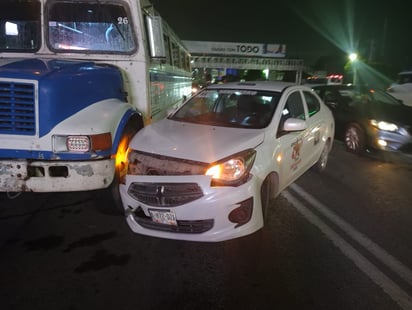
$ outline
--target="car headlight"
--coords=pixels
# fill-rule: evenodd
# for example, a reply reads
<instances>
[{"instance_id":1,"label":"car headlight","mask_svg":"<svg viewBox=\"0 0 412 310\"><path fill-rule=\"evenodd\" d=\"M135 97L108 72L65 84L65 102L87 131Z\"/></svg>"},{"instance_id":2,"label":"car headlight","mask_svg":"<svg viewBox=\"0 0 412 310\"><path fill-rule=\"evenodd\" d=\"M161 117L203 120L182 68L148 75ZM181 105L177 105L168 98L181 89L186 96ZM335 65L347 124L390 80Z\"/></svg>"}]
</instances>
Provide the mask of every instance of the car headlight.
<instances>
[{"instance_id":1,"label":"car headlight","mask_svg":"<svg viewBox=\"0 0 412 310\"><path fill-rule=\"evenodd\" d=\"M381 130L388 131L393 131L391 132L398 131L398 126L395 124L383 121L371 120L370 119L370 124L375 127Z\"/></svg>"},{"instance_id":2,"label":"car headlight","mask_svg":"<svg viewBox=\"0 0 412 310\"><path fill-rule=\"evenodd\" d=\"M249 173L253 165L255 159L256 151L252 149L247 150L231 156L213 164L207 169L205 175L212 176L212 186L238 186L242 184L247 181L249 177Z\"/></svg>"}]
</instances>

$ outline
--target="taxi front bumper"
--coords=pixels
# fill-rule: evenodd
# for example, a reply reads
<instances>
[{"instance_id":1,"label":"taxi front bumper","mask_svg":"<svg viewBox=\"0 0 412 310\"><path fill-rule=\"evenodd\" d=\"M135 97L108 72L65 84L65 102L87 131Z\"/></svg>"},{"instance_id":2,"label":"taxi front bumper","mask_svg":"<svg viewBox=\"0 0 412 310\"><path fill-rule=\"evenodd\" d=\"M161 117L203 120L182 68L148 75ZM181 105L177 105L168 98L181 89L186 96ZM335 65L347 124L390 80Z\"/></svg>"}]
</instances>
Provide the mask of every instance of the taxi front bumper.
<instances>
[{"instance_id":1,"label":"taxi front bumper","mask_svg":"<svg viewBox=\"0 0 412 310\"><path fill-rule=\"evenodd\" d=\"M260 190L253 177L247 182L237 187L210 187L210 177L204 176L133 176L127 175L125 184L120 185L120 192L126 216L127 223L133 232L150 236L171 239L212 242L223 241L248 235L263 227L263 220L260 199ZM176 193L172 196L166 193ZM149 191L152 195L146 195Z\"/></svg>"}]
</instances>

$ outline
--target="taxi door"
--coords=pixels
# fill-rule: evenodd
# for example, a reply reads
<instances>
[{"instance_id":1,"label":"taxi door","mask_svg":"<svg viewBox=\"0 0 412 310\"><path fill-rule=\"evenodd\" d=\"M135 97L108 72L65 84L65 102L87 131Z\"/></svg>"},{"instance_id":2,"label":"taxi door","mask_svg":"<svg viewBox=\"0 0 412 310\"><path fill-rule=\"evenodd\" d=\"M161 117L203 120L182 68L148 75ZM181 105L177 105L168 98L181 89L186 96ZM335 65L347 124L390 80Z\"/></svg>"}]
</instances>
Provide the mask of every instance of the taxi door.
<instances>
[{"instance_id":1,"label":"taxi door","mask_svg":"<svg viewBox=\"0 0 412 310\"><path fill-rule=\"evenodd\" d=\"M310 143L311 138L310 127L308 124L306 129L299 131L284 131L283 128L284 123L287 119L292 118L307 121L308 116L301 90L294 90L288 94L281 107L281 116L277 132L277 138L279 141L280 148L278 156L279 172L279 189L282 190L294 181L308 169L308 166L311 159L311 153L313 149Z\"/></svg>"},{"instance_id":2,"label":"taxi door","mask_svg":"<svg viewBox=\"0 0 412 310\"><path fill-rule=\"evenodd\" d=\"M302 93L304 98L307 118L307 144L307 164L306 168L309 169L313 164L317 162L323 149L325 140L324 137L327 126L324 118L324 114L320 111L321 107L321 104L318 97L313 94L312 92L304 90Z\"/></svg>"}]
</instances>

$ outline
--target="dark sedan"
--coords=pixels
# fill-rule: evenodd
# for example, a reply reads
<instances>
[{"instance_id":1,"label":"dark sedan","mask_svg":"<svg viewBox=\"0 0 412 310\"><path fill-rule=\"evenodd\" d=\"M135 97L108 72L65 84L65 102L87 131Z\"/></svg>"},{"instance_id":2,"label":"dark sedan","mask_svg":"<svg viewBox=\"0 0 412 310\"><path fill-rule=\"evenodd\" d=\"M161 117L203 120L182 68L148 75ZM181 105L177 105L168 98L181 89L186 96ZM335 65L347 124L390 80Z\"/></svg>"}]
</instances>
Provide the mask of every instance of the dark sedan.
<instances>
[{"instance_id":1,"label":"dark sedan","mask_svg":"<svg viewBox=\"0 0 412 310\"><path fill-rule=\"evenodd\" d=\"M412 107L406 106L386 92L364 87L357 87L349 85L324 85L312 87L324 101L332 110L335 120L335 131L337 139L343 140L348 150L357 153L361 153L367 150L375 149L379 150L400 152L412 155Z\"/></svg>"}]
</instances>

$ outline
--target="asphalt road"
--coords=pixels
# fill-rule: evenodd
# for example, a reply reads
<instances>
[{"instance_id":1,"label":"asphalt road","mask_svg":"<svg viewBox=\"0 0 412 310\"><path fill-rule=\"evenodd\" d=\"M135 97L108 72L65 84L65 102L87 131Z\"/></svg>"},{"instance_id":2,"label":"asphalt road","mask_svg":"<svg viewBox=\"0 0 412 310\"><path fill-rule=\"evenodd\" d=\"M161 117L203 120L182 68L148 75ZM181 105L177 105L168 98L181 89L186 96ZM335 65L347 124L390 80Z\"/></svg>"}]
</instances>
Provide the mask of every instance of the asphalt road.
<instances>
[{"instance_id":1,"label":"asphalt road","mask_svg":"<svg viewBox=\"0 0 412 310\"><path fill-rule=\"evenodd\" d=\"M269 222L262 231L248 237L219 243L201 243L159 239L137 235L131 232L122 216L104 215L96 209L97 192L46 194L24 194L12 199L0 195L0 306L1 310L18 309L117 309L375 309L411 309L412 305L412 227L412 165L402 162L383 162L375 157L359 157L344 151L340 144L335 144L326 171L322 176L309 171L279 196L269 213Z\"/></svg>"}]
</instances>

